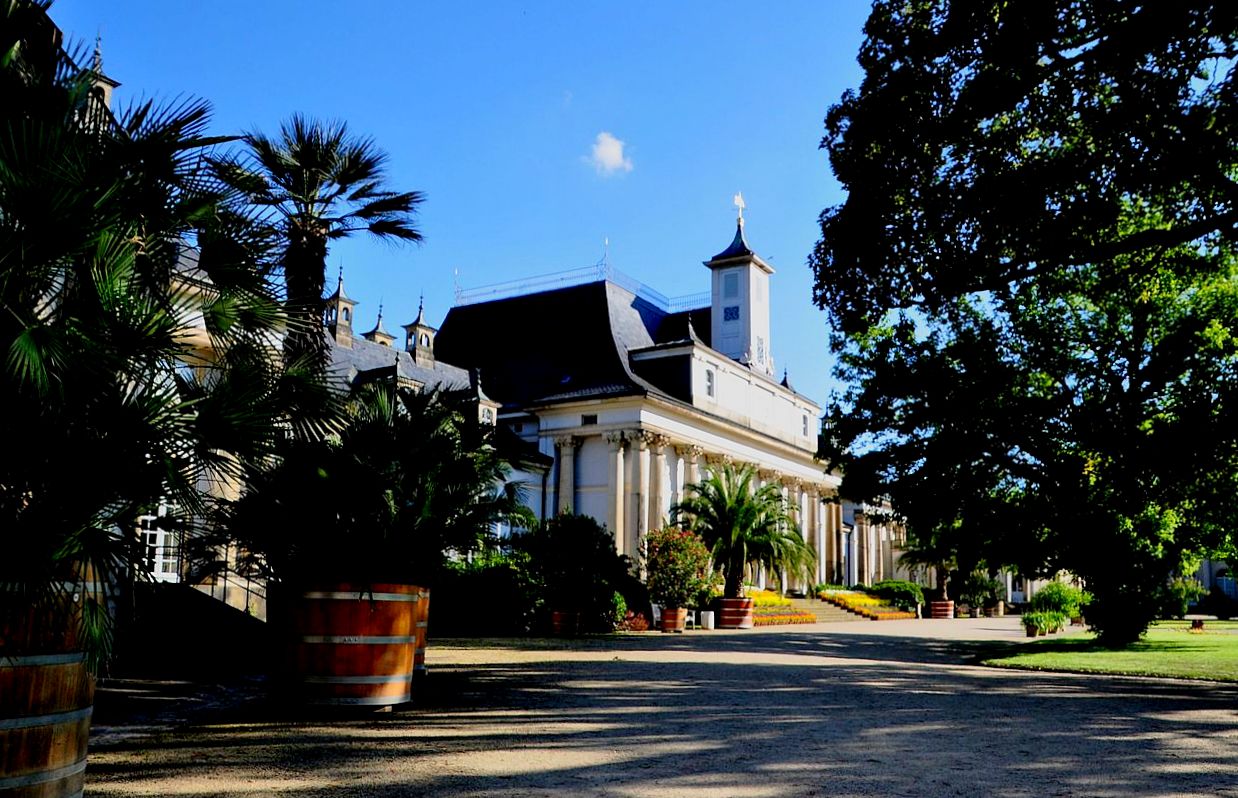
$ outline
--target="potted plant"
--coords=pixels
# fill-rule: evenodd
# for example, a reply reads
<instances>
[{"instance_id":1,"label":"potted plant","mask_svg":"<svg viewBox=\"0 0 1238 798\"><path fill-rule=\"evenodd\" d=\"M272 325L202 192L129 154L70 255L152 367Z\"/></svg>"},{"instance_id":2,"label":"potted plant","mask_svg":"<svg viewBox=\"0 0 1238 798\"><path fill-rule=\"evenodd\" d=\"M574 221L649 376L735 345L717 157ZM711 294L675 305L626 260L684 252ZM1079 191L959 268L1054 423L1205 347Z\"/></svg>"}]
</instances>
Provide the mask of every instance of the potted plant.
<instances>
[{"instance_id":1,"label":"potted plant","mask_svg":"<svg viewBox=\"0 0 1238 798\"><path fill-rule=\"evenodd\" d=\"M348 421L336 437L316 440L286 439L273 466L251 476L247 491L229 508L226 530L272 584L272 621L285 639L282 683L295 699L321 704L389 705L409 701L415 660L423 662L430 590L450 559L480 549L497 519L528 523L528 512L519 502L513 485L506 483L507 468L490 442L492 428L480 422L468 396L420 392L387 384L367 384L350 399Z\"/></svg>"},{"instance_id":2,"label":"potted plant","mask_svg":"<svg viewBox=\"0 0 1238 798\"><path fill-rule=\"evenodd\" d=\"M755 470L750 466L737 467L727 464L711 473L701 482L686 486L686 498L670 509L673 523L698 533L711 553L714 565L723 575L723 595L720 602L719 628L753 628L752 601L743 595L745 569L764 567L772 574L789 573L810 580L815 563L815 553L803 539L779 486L771 483L755 488Z\"/></svg>"},{"instance_id":3,"label":"potted plant","mask_svg":"<svg viewBox=\"0 0 1238 798\"><path fill-rule=\"evenodd\" d=\"M934 571L936 582L936 590L929 602L930 617L936 619L950 619L955 617L955 605L948 593L951 573L956 569L955 547L947 536L945 527L933 529L929 534L919 535L912 528L908 546L900 556L900 564L908 568L930 568Z\"/></svg>"},{"instance_id":4,"label":"potted plant","mask_svg":"<svg viewBox=\"0 0 1238 798\"><path fill-rule=\"evenodd\" d=\"M662 606L661 616L663 632L684 632L686 612L696 597L709 586L711 566L710 553L698 535L689 530L677 527L668 527L647 536L647 582L650 599Z\"/></svg>"},{"instance_id":5,"label":"potted plant","mask_svg":"<svg viewBox=\"0 0 1238 798\"><path fill-rule=\"evenodd\" d=\"M198 491L199 480L228 478L261 455L278 430L271 416L270 359L261 356L280 317L261 233L237 196L216 182L204 163L208 107L201 102L146 103L114 116L97 93L102 76L76 65L88 62L82 47L62 49L62 37L46 14L46 4L21 0L0 5L0 191L0 405L0 431L8 454L0 465L0 745L0 784L27 783L39 794L81 794L93 694L94 676L124 644L127 587L144 576L136 533L137 517L166 501L183 517L202 510L208 498ZM192 279L186 276L185 240L198 241ZM195 380L197 370L211 373L210 381Z\"/></svg>"}]
</instances>

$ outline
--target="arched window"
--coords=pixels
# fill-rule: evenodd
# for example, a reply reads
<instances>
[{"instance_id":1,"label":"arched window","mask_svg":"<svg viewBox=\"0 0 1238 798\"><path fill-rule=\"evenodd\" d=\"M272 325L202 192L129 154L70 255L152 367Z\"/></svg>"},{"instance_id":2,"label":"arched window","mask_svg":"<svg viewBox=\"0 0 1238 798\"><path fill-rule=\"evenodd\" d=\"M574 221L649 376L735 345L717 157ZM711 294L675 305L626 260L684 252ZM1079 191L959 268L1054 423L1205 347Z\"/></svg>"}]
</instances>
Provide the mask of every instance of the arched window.
<instances>
[{"instance_id":1,"label":"arched window","mask_svg":"<svg viewBox=\"0 0 1238 798\"><path fill-rule=\"evenodd\" d=\"M349 308L343 308L343 320L347 323L351 323L351 314Z\"/></svg>"},{"instance_id":2,"label":"arched window","mask_svg":"<svg viewBox=\"0 0 1238 798\"><path fill-rule=\"evenodd\" d=\"M420 344L423 346L430 346L430 339L427 333L422 333L420 339Z\"/></svg>"}]
</instances>

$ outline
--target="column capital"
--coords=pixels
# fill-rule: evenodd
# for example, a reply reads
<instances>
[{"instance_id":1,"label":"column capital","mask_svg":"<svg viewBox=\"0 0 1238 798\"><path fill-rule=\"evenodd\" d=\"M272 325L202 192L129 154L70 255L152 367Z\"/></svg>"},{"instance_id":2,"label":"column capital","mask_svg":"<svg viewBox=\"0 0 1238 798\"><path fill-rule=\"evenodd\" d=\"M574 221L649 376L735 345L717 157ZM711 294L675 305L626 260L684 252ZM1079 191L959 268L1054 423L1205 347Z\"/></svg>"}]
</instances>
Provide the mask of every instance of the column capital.
<instances>
[{"instance_id":1,"label":"column capital","mask_svg":"<svg viewBox=\"0 0 1238 798\"><path fill-rule=\"evenodd\" d=\"M694 444L686 444L683 443L674 445L675 450L678 456L689 459L699 460L705 452L701 446Z\"/></svg>"},{"instance_id":2,"label":"column capital","mask_svg":"<svg viewBox=\"0 0 1238 798\"><path fill-rule=\"evenodd\" d=\"M730 455L717 453L708 453L704 455L706 461L710 466L729 465L733 464L733 459Z\"/></svg>"},{"instance_id":3,"label":"column capital","mask_svg":"<svg viewBox=\"0 0 1238 798\"><path fill-rule=\"evenodd\" d=\"M562 447L569 447L574 448L579 445L581 441L580 437L572 435L561 435L553 437L553 440L556 446Z\"/></svg>"},{"instance_id":4,"label":"column capital","mask_svg":"<svg viewBox=\"0 0 1238 798\"><path fill-rule=\"evenodd\" d=\"M757 474L764 482L772 482L778 480L779 476L780 476L778 470L767 468L759 468L757 470Z\"/></svg>"},{"instance_id":5,"label":"column capital","mask_svg":"<svg viewBox=\"0 0 1238 798\"><path fill-rule=\"evenodd\" d=\"M604 440L613 447L621 447L626 440L623 431L618 430L604 433Z\"/></svg>"},{"instance_id":6,"label":"column capital","mask_svg":"<svg viewBox=\"0 0 1238 798\"><path fill-rule=\"evenodd\" d=\"M646 432L645 434L648 445L657 449L661 450L670 443L670 437L660 433Z\"/></svg>"},{"instance_id":7,"label":"column capital","mask_svg":"<svg viewBox=\"0 0 1238 798\"><path fill-rule=\"evenodd\" d=\"M646 430L638 429L633 430L628 430L623 433L629 442L636 445L638 449L643 451L648 447L652 433Z\"/></svg>"}]
</instances>

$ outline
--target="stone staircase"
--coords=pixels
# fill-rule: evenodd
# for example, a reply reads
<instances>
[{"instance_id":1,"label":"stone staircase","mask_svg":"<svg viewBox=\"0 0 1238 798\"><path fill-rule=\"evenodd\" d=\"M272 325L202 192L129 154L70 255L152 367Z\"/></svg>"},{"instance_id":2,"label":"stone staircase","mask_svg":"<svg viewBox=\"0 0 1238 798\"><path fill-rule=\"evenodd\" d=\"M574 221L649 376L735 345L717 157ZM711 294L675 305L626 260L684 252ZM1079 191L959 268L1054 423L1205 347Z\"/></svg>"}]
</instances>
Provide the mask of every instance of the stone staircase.
<instances>
[{"instance_id":1,"label":"stone staircase","mask_svg":"<svg viewBox=\"0 0 1238 798\"><path fill-rule=\"evenodd\" d=\"M855 621L863 621L867 619L836 606L816 599L806 599L792 598L795 609L806 611L815 615L818 623L850 622Z\"/></svg>"}]
</instances>

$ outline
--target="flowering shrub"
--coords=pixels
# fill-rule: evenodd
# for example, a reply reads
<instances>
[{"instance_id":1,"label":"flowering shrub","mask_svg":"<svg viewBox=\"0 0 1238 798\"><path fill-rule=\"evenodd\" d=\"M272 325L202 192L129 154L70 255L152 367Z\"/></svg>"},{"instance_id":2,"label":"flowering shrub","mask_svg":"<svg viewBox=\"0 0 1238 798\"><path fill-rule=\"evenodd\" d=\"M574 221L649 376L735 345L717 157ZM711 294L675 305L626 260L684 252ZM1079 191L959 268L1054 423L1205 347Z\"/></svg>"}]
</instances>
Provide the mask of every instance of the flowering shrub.
<instances>
[{"instance_id":1,"label":"flowering shrub","mask_svg":"<svg viewBox=\"0 0 1238 798\"><path fill-rule=\"evenodd\" d=\"M616 625L616 631L643 632L649 630L649 622L642 613L638 613L628 610L625 618Z\"/></svg>"},{"instance_id":2,"label":"flowering shrub","mask_svg":"<svg viewBox=\"0 0 1238 798\"><path fill-rule=\"evenodd\" d=\"M690 606L703 589L707 588L711 580L711 556L700 537L691 531L675 527L669 527L652 533L647 537L648 559L648 589L651 600L668 608L682 608Z\"/></svg>"}]
</instances>

